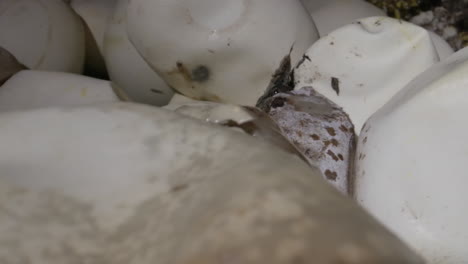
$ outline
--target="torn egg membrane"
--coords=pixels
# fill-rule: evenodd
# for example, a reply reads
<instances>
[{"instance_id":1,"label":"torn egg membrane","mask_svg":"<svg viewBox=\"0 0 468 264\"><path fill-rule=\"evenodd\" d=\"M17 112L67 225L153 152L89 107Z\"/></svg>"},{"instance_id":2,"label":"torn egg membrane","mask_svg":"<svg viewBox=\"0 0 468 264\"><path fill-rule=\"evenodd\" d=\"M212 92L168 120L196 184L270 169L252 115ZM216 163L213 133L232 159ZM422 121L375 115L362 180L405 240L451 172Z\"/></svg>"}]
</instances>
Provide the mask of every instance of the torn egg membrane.
<instances>
[{"instance_id":1,"label":"torn egg membrane","mask_svg":"<svg viewBox=\"0 0 468 264\"><path fill-rule=\"evenodd\" d=\"M180 93L193 99L252 106L263 92L282 57L293 47L292 57L293 63L297 62L310 45L318 39L318 34L312 19L299 0L205 0L201 1L185 0L166 1L162 0L133 0L128 3L127 14L127 30L130 40L140 54L153 70L159 74L169 85Z\"/></svg>"},{"instance_id":2,"label":"torn egg membrane","mask_svg":"<svg viewBox=\"0 0 468 264\"><path fill-rule=\"evenodd\" d=\"M344 109L354 123L357 134L367 118L384 104L410 81L426 69L439 60L437 52L431 40L430 34L424 29L410 23L386 17L370 17L342 27L321 38L309 48L304 57L303 63L297 66L294 72L295 89L300 89L305 86L312 86L318 92Z\"/></svg>"},{"instance_id":3,"label":"torn egg membrane","mask_svg":"<svg viewBox=\"0 0 468 264\"><path fill-rule=\"evenodd\" d=\"M0 117L0 233L0 258L3 264L27 263L44 264L83 263L92 264L115 263L149 264L226 263L259 264L309 263L322 264L338 263L347 264L421 264L423 260L349 198L344 197L323 181L319 171L271 145L240 133L159 108L129 103L116 103L71 107L59 107L2 113Z\"/></svg>"},{"instance_id":4,"label":"torn egg membrane","mask_svg":"<svg viewBox=\"0 0 468 264\"><path fill-rule=\"evenodd\" d=\"M84 28L79 18L67 4L60 0L49 0L45 1L29 0L0 0L0 46L7 50L16 57L18 61L26 66L30 69L38 70L59 71L77 73L81 73L83 68L85 48L84 33Z\"/></svg>"},{"instance_id":5,"label":"torn egg membrane","mask_svg":"<svg viewBox=\"0 0 468 264\"><path fill-rule=\"evenodd\" d=\"M8 79L19 71L27 69L27 67L22 64L9 52L5 49L1 47L0 48L0 86L4 84Z\"/></svg>"},{"instance_id":6,"label":"torn egg membrane","mask_svg":"<svg viewBox=\"0 0 468 264\"><path fill-rule=\"evenodd\" d=\"M151 68L145 61L130 42L126 29L127 25L127 13L128 0L117 0L116 5L104 35L103 46L103 53L110 80L123 89L131 99L135 102L159 106L166 105L174 94L174 90L168 86L160 76L155 72Z\"/></svg>"},{"instance_id":7,"label":"torn egg membrane","mask_svg":"<svg viewBox=\"0 0 468 264\"><path fill-rule=\"evenodd\" d=\"M291 69L289 54L283 60L265 93L257 102L257 106L268 114L280 128L282 133L302 154L310 165L319 168L322 174L323 178L345 195L350 194L350 180L354 160L355 140L354 126L346 113L337 105L319 93L311 86L298 87L294 88L294 73Z\"/></svg>"},{"instance_id":8,"label":"torn egg membrane","mask_svg":"<svg viewBox=\"0 0 468 264\"><path fill-rule=\"evenodd\" d=\"M468 183L466 168L468 161L467 121L468 103L468 48L465 48L427 70L412 81L379 110L370 117L361 133L356 153L355 188L355 199L379 220L399 236L426 259L428 264L453 264L468 263L468 219L466 187Z\"/></svg>"},{"instance_id":9,"label":"torn egg membrane","mask_svg":"<svg viewBox=\"0 0 468 264\"><path fill-rule=\"evenodd\" d=\"M0 88L0 112L13 111L38 108L53 106L72 106L103 102L115 102L120 101L125 94L116 86L110 82L81 75L62 72L23 70L18 72L8 79Z\"/></svg>"}]
</instances>

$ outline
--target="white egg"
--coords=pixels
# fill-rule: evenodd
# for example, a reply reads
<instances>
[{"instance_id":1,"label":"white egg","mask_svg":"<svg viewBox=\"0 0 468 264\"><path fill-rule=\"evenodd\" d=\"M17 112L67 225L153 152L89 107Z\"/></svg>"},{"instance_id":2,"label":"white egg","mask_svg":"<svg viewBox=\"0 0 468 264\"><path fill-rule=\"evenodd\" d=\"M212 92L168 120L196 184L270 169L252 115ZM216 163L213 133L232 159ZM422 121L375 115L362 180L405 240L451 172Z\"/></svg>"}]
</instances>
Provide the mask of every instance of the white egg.
<instances>
[{"instance_id":1,"label":"white egg","mask_svg":"<svg viewBox=\"0 0 468 264\"><path fill-rule=\"evenodd\" d=\"M60 71L77 73L81 73L84 61L84 28L79 18L67 4L60 0L2 0L0 3L0 46L12 53L19 61L31 69L40 70Z\"/></svg>"},{"instance_id":2,"label":"white egg","mask_svg":"<svg viewBox=\"0 0 468 264\"><path fill-rule=\"evenodd\" d=\"M172 87L184 95L197 99L247 105L253 105L266 88L272 75L282 58L292 50L293 61L296 62L305 51L318 37L314 24L307 12L298 0L285 1L281 0L204 0L200 1L182 0L173 1L151 0L133 0L128 7L127 29L130 39L138 51L153 69Z\"/></svg>"},{"instance_id":3,"label":"white egg","mask_svg":"<svg viewBox=\"0 0 468 264\"><path fill-rule=\"evenodd\" d=\"M431 37L431 39L436 49L439 56L440 60L442 60L448 57L454 53L454 51L452 47L448 44L446 40L445 40L441 37L435 33L431 31L428 31Z\"/></svg>"},{"instance_id":4,"label":"white egg","mask_svg":"<svg viewBox=\"0 0 468 264\"><path fill-rule=\"evenodd\" d=\"M112 17L109 23L104 39L104 55L110 79L122 88L134 101L159 106L167 104L175 92L170 88L156 72L152 70L129 41L126 29L127 20L126 12L128 4L128 0L118 0Z\"/></svg>"},{"instance_id":5,"label":"white egg","mask_svg":"<svg viewBox=\"0 0 468 264\"><path fill-rule=\"evenodd\" d=\"M319 32L320 36L324 36L329 33L338 28L353 22L356 20L368 17L377 16L386 16L385 12L377 7L363 0L301 0L311 15Z\"/></svg>"},{"instance_id":6,"label":"white egg","mask_svg":"<svg viewBox=\"0 0 468 264\"><path fill-rule=\"evenodd\" d=\"M468 263L468 212L466 208L468 178L465 166L468 162L468 143L466 139L468 132L467 114L468 110L468 47L427 70L411 82L368 120L361 133L356 155L355 190L356 199L365 208L426 258L428 264L453 264Z\"/></svg>"},{"instance_id":7,"label":"white egg","mask_svg":"<svg viewBox=\"0 0 468 264\"><path fill-rule=\"evenodd\" d=\"M100 76L106 76L106 68L103 56L104 35L112 15L117 0L71 0L70 5L73 9L83 20L87 27L86 42L86 66L88 71L92 74Z\"/></svg>"},{"instance_id":8,"label":"white egg","mask_svg":"<svg viewBox=\"0 0 468 264\"><path fill-rule=\"evenodd\" d=\"M23 70L14 75L0 87L0 111L7 111L27 109L52 106L80 105L101 102L108 102L119 101L118 95L122 95L117 91L119 88L111 84L111 82L70 73L42 71Z\"/></svg>"},{"instance_id":9,"label":"white egg","mask_svg":"<svg viewBox=\"0 0 468 264\"><path fill-rule=\"evenodd\" d=\"M299 84L295 87L312 86L315 90L343 108L349 115L358 133L367 118L378 109L410 81L420 73L438 61L438 55L431 40L429 33L424 29L413 24L386 17L370 17L340 28L323 37L308 49L301 64L295 70L295 81Z\"/></svg>"},{"instance_id":10,"label":"white egg","mask_svg":"<svg viewBox=\"0 0 468 264\"><path fill-rule=\"evenodd\" d=\"M108 105L44 109L0 114L0 221L0 258L6 263L22 263L28 259L36 264L91 263L132 263L137 264L164 263L197 263L216 264L222 259L240 263L290 263L299 259L307 263L382 263L421 264L420 259L351 200L344 198L322 181L318 171L307 166L292 156L246 135L189 118L162 109L128 103Z\"/></svg>"}]
</instances>

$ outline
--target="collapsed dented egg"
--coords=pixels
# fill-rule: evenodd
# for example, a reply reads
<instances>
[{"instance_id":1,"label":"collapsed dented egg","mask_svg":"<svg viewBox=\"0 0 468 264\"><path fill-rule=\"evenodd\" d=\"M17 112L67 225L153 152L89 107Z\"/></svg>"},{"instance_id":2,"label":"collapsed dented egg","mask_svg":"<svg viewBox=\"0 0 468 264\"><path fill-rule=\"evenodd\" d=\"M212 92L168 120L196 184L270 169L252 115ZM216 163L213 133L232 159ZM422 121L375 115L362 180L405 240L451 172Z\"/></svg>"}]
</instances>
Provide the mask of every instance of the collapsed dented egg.
<instances>
[{"instance_id":1,"label":"collapsed dented egg","mask_svg":"<svg viewBox=\"0 0 468 264\"><path fill-rule=\"evenodd\" d=\"M314 23L307 12L298 0L285 1L281 0L243 0L205 0L201 1L183 0L172 1L134 0L129 3L127 14L127 29L131 41L141 55L156 72L172 87L186 96L196 99L253 106L267 85L279 62L292 49L293 62L298 61L307 48L318 38Z\"/></svg>"},{"instance_id":2,"label":"collapsed dented egg","mask_svg":"<svg viewBox=\"0 0 468 264\"><path fill-rule=\"evenodd\" d=\"M310 47L295 70L296 87L312 86L315 90L343 108L348 113L358 134L366 119L386 102L410 81L420 73L439 60L438 55L431 40L429 33L424 29L413 24L386 17L369 17L340 28L323 37Z\"/></svg>"},{"instance_id":3,"label":"collapsed dented egg","mask_svg":"<svg viewBox=\"0 0 468 264\"><path fill-rule=\"evenodd\" d=\"M468 231L466 227L468 219L466 187L468 183L465 166L468 161L468 145L466 138L468 131L466 114L468 110L468 47L427 70L412 81L368 120L361 133L356 154L355 189L356 200L367 210L426 258L428 264L453 264L468 263Z\"/></svg>"}]
</instances>

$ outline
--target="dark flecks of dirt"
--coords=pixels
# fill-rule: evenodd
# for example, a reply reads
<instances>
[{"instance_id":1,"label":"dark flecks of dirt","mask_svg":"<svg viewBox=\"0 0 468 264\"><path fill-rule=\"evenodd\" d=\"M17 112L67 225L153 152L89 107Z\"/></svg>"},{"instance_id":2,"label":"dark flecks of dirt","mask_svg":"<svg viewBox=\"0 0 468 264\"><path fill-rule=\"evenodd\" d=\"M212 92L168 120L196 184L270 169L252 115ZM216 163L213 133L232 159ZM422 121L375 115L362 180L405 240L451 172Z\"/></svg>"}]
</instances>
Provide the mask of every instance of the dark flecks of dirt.
<instances>
[{"instance_id":1,"label":"dark flecks of dirt","mask_svg":"<svg viewBox=\"0 0 468 264\"><path fill-rule=\"evenodd\" d=\"M160 90L156 89L150 89L151 92L159 94L164 94L164 92Z\"/></svg>"},{"instance_id":2,"label":"dark flecks of dirt","mask_svg":"<svg viewBox=\"0 0 468 264\"><path fill-rule=\"evenodd\" d=\"M312 139L318 141L316 140L320 140L320 137L318 135L314 134L310 135L310 136Z\"/></svg>"},{"instance_id":3,"label":"dark flecks of dirt","mask_svg":"<svg viewBox=\"0 0 468 264\"><path fill-rule=\"evenodd\" d=\"M256 130L258 129L257 125L253 122L249 121L250 122L239 123L235 121L230 119L220 124L227 127L236 127L241 129L246 133L250 135L254 135Z\"/></svg>"},{"instance_id":4,"label":"dark flecks of dirt","mask_svg":"<svg viewBox=\"0 0 468 264\"><path fill-rule=\"evenodd\" d=\"M271 109L272 108L276 108L284 106L284 105L287 100L286 98L280 97L274 97L270 104Z\"/></svg>"},{"instance_id":5,"label":"dark flecks of dirt","mask_svg":"<svg viewBox=\"0 0 468 264\"><path fill-rule=\"evenodd\" d=\"M305 54L304 54L299 62L298 62L296 67L295 67L296 69L306 61L306 60L311 61L310 57Z\"/></svg>"},{"instance_id":6,"label":"dark flecks of dirt","mask_svg":"<svg viewBox=\"0 0 468 264\"><path fill-rule=\"evenodd\" d=\"M189 184L183 183L184 184L179 184L174 186L171 188L171 192L177 192L187 189L189 186Z\"/></svg>"},{"instance_id":7,"label":"dark flecks of dirt","mask_svg":"<svg viewBox=\"0 0 468 264\"><path fill-rule=\"evenodd\" d=\"M335 77L331 77L331 86L332 88L336 93L338 96L340 92L339 83L339 79Z\"/></svg>"},{"instance_id":8,"label":"dark flecks of dirt","mask_svg":"<svg viewBox=\"0 0 468 264\"><path fill-rule=\"evenodd\" d=\"M331 170L326 170L325 173L326 178L329 180L336 181L337 175L337 173L335 172L329 171Z\"/></svg>"},{"instance_id":9,"label":"dark flecks of dirt","mask_svg":"<svg viewBox=\"0 0 468 264\"><path fill-rule=\"evenodd\" d=\"M275 94L288 92L294 89L294 72L292 69L290 53L284 57L280 63L279 68L275 71L269 84L266 90L262 96L258 100L256 106L264 111L268 113L270 109L271 105L271 99Z\"/></svg>"},{"instance_id":10,"label":"dark flecks of dirt","mask_svg":"<svg viewBox=\"0 0 468 264\"><path fill-rule=\"evenodd\" d=\"M192 80L198 82L203 82L207 81L210 77L210 71L208 67L204 65L200 65L198 66L192 70L191 77Z\"/></svg>"}]
</instances>

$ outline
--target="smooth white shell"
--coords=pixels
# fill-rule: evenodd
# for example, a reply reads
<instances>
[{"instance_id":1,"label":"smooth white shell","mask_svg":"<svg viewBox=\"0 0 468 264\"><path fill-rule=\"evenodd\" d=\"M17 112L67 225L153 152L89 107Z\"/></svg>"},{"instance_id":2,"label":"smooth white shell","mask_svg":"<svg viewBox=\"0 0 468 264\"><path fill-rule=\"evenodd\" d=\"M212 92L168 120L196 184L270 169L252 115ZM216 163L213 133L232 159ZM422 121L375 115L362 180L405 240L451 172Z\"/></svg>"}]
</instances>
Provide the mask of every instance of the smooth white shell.
<instances>
[{"instance_id":1,"label":"smooth white shell","mask_svg":"<svg viewBox=\"0 0 468 264\"><path fill-rule=\"evenodd\" d=\"M72 0L70 4L73 9L77 14L81 16L86 23L90 29L98 47L101 54L103 51L104 36L108 23L112 16L114 9L117 0L101 0L97 1L93 0Z\"/></svg>"},{"instance_id":2,"label":"smooth white shell","mask_svg":"<svg viewBox=\"0 0 468 264\"><path fill-rule=\"evenodd\" d=\"M317 27L320 36L324 36L329 33L338 28L344 26L357 20L363 18L375 16L386 16L385 12L377 7L363 0L301 0L311 15Z\"/></svg>"},{"instance_id":3,"label":"smooth white shell","mask_svg":"<svg viewBox=\"0 0 468 264\"><path fill-rule=\"evenodd\" d=\"M362 19L355 23L342 27L323 37L308 49L305 60L295 71L295 80L299 84L295 87L311 86L344 109L349 115L355 126L356 132L359 133L360 129L367 118L417 75L438 61L438 55L426 30L413 24L386 17L373 17ZM333 77L337 79L338 87L333 87L332 82Z\"/></svg>"},{"instance_id":4,"label":"smooth white shell","mask_svg":"<svg viewBox=\"0 0 468 264\"><path fill-rule=\"evenodd\" d=\"M468 132L467 118L468 106L468 48L465 48L420 75L370 118L361 132L356 158L356 178L355 191L357 201L408 243L427 259L429 264L453 264L468 263L468 228L468 213L466 203L468 196L466 189L468 182L466 167L468 160L468 143L466 139Z\"/></svg>"},{"instance_id":5,"label":"smooth white shell","mask_svg":"<svg viewBox=\"0 0 468 264\"><path fill-rule=\"evenodd\" d=\"M436 49L439 56L439 59L442 60L448 57L454 53L454 51L452 47L441 37L435 33L431 31L428 31L431 37L431 39Z\"/></svg>"},{"instance_id":6,"label":"smooth white shell","mask_svg":"<svg viewBox=\"0 0 468 264\"><path fill-rule=\"evenodd\" d=\"M5 113L0 115L0 217L0 258L5 263L25 263L31 259L37 264L87 263L91 264L116 263L152 264L159 263L198 263L215 264L226 258L237 263L290 263L300 258L307 263L387 263L418 264L422 262L398 240L355 204L341 196L321 180L318 171L310 168L290 155L248 136L153 107L122 103L118 104L69 108L51 108L32 111Z\"/></svg>"},{"instance_id":7,"label":"smooth white shell","mask_svg":"<svg viewBox=\"0 0 468 264\"><path fill-rule=\"evenodd\" d=\"M60 0L1 0L0 5L0 45L11 53L22 63L31 69L70 72L79 73L82 71L84 59L84 30L80 20L69 6Z\"/></svg>"},{"instance_id":8,"label":"smooth white shell","mask_svg":"<svg viewBox=\"0 0 468 264\"><path fill-rule=\"evenodd\" d=\"M154 70L172 87L187 96L198 99L247 105L253 105L267 87L272 75L283 57L288 54L293 46L292 55L294 63L318 37L314 24L307 12L298 0L205 0L201 1L183 0L171 1L155 0L133 0L128 7L128 30L130 39L138 51Z\"/></svg>"},{"instance_id":9,"label":"smooth white shell","mask_svg":"<svg viewBox=\"0 0 468 264\"><path fill-rule=\"evenodd\" d=\"M126 29L126 13L128 0L118 0L114 12L107 29L104 40L104 55L110 79L121 87L129 96L133 100L137 102L155 105L159 106L167 104L174 92L147 64L129 41Z\"/></svg>"},{"instance_id":10,"label":"smooth white shell","mask_svg":"<svg viewBox=\"0 0 468 264\"><path fill-rule=\"evenodd\" d=\"M59 72L39 71L24 70L12 76L5 84L0 87L0 111L6 111L26 109L51 106L60 106L90 104L91 103L120 101L115 93L114 88L109 81L100 80L75 74Z\"/></svg>"}]
</instances>

